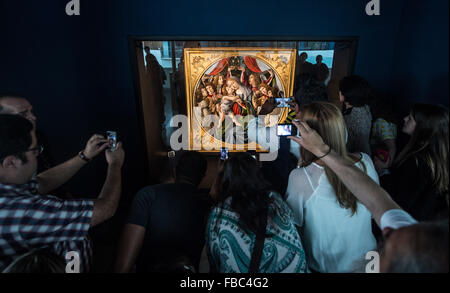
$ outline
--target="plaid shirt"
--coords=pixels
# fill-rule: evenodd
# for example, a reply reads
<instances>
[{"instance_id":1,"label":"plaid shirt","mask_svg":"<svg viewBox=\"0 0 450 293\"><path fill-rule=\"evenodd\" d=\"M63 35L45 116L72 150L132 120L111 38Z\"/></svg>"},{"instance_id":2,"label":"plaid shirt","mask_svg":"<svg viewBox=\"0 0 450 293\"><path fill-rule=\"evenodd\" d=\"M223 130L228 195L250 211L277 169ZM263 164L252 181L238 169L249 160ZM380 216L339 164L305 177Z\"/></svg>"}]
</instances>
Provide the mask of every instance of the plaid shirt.
<instances>
[{"instance_id":1,"label":"plaid shirt","mask_svg":"<svg viewBox=\"0 0 450 293\"><path fill-rule=\"evenodd\" d=\"M92 253L91 243L88 237L88 233L95 203L91 200L62 200L52 196L43 196L38 194L36 180L32 180L28 183L21 185L8 185L0 184L0 273L17 258L31 250L47 247L51 248L56 254L61 255L65 260L65 254L70 251L78 251L80 258L80 272L88 272Z\"/></svg>"}]
</instances>

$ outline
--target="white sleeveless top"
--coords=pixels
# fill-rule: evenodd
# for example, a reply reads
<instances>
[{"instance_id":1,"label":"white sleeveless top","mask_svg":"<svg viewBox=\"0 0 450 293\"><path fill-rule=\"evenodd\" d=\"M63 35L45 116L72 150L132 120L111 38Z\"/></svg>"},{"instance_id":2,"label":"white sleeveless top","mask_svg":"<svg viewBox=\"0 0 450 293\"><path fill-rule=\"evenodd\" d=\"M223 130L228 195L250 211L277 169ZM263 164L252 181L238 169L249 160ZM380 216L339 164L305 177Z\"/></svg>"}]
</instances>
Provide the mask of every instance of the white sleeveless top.
<instances>
[{"instance_id":1,"label":"white sleeveless top","mask_svg":"<svg viewBox=\"0 0 450 293\"><path fill-rule=\"evenodd\" d=\"M304 168L297 168L291 172L287 190L287 202L293 211L295 224L299 227L306 255L307 263L311 269L320 272L334 273L353 272L357 271L364 262L366 253L376 249L376 241L372 233L370 212L361 203L357 203L357 211L352 217L351 210L340 206L336 198L335 193L327 178L323 167L314 163ZM366 174L379 184L378 176L371 159L367 154L362 154L362 161L366 168ZM363 165L359 162L354 165L361 169Z\"/></svg>"}]
</instances>

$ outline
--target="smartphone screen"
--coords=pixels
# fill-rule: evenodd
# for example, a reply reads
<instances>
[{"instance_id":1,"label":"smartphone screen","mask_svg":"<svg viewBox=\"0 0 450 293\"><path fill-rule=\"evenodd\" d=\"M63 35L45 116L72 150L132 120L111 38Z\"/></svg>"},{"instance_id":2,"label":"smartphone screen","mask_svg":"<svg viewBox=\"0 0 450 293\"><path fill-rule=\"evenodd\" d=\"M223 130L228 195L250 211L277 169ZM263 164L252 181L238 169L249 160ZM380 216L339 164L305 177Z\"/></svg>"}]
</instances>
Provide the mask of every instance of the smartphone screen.
<instances>
[{"instance_id":1,"label":"smartphone screen","mask_svg":"<svg viewBox=\"0 0 450 293\"><path fill-rule=\"evenodd\" d=\"M117 145L117 133L113 131L107 131L107 137L109 145L109 147L110 151L114 151L116 149Z\"/></svg>"},{"instance_id":2,"label":"smartphone screen","mask_svg":"<svg viewBox=\"0 0 450 293\"><path fill-rule=\"evenodd\" d=\"M280 136L291 136L292 134L292 125L290 124L281 124L277 125L277 135Z\"/></svg>"},{"instance_id":3,"label":"smartphone screen","mask_svg":"<svg viewBox=\"0 0 450 293\"><path fill-rule=\"evenodd\" d=\"M287 103L289 103L293 100L290 98L275 98L275 102L277 103L277 108L288 108L291 106Z\"/></svg>"},{"instance_id":4,"label":"smartphone screen","mask_svg":"<svg viewBox=\"0 0 450 293\"><path fill-rule=\"evenodd\" d=\"M228 149L226 148L221 148L220 155L221 160L224 161L228 159Z\"/></svg>"}]
</instances>

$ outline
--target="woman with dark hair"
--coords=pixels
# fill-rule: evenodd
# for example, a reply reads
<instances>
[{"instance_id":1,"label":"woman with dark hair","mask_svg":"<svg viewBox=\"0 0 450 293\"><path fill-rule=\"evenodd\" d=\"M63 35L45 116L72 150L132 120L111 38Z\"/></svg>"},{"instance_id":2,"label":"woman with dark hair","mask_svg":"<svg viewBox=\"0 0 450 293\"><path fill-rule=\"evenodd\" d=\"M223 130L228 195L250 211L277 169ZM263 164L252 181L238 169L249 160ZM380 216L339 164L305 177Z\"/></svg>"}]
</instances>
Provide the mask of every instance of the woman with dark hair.
<instances>
[{"instance_id":1,"label":"woman with dark hair","mask_svg":"<svg viewBox=\"0 0 450 293\"><path fill-rule=\"evenodd\" d=\"M340 100L343 104L343 110L344 118L347 128L348 133L347 146L349 152L362 152L371 155L371 152L369 143L372 121L372 117L368 103L370 91L369 83L361 77L353 74L342 79L339 85L339 90Z\"/></svg>"},{"instance_id":2,"label":"woman with dark hair","mask_svg":"<svg viewBox=\"0 0 450 293\"><path fill-rule=\"evenodd\" d=\"M301 239L294 225L292 212L283 200L279 194L270 191L270 186L264 179L255 159L247 153L242 153L230 158L225 164L214 185L212 194L217 203L210 214L207 226L207 251L211 272L232 273L262 272L267 273L304 273L308 271Z\"/></svg>"},{"instance_id":3,"label":"woman with dark hair","mask_svg":"<svg viewBox=\"0 0 450 293\"><path fill-rule=\"evenodd\" d=\"M385 163L375 158L375 165L380 174L384 175L381 179L381 185L399 205L419 221L433 220L443 218L448 218L448 209L449 177L448 173L449 155L449 123L448 109L440 106L425 104L417 104L412 107L410 114L404 120L403 132L410 136L410 140L392 164L392 168L388 169L389 162Z\"/></svg>"}]
</instances>

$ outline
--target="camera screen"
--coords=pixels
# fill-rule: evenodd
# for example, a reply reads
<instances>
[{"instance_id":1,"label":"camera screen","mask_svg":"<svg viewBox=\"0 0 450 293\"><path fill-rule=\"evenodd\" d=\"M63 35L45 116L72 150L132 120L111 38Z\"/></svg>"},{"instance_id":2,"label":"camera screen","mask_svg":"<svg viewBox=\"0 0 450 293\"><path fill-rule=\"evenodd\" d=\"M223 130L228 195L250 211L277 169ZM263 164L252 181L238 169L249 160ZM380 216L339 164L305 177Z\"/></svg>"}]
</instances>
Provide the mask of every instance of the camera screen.
<instances>
[{"instance_id":1,"label":"camera screen","mask_svg":"<svg viewBox=\"0 0 450 293\"><path fill-rule=\"evenodd\" d=\"M113 131L108 131L107 133L107 137L110 148L111 151L115 150L115 149L117 145L117 133Z\"/></svg>"},{"instance_id":2,"label":"camera screen","mask_svg":"<svg viewBox=\"0 0 450 293\"><path fill-rule=\"evenodd\" d=\"M280 136L291 136L292 134L292 125L287 124L277 125L277 135Z\"/></svg>"},{"instance_id":3,"label":"camera screen","mask_svg":"<svg viewBox=\"0 0 450 293\"><path fill-rule=\"evenodd\" d=\"M228 149L226 148L222 148L221 151L221 160L227 160L228 158Z\"/></svg>"},{"instance_id":4,"label":"camera screen","mask_svg":"<svg viewBox=\"0 0 450 293\"><path fill-rule=\"evenodd\" d=\"M287 103L291 102L291 98L276 98L275 100L278 105L276 106L279 108L288 108L291 106Z\"/></svg>"}]
</instances>

